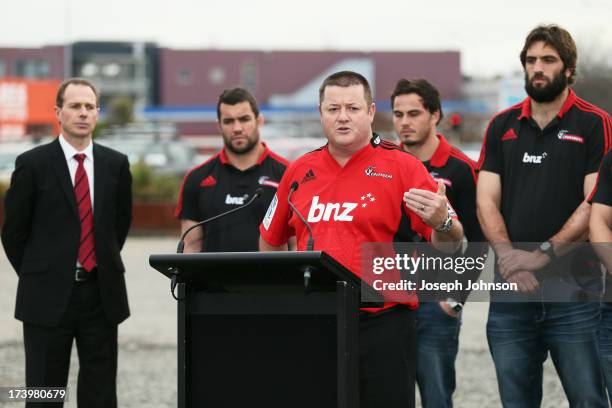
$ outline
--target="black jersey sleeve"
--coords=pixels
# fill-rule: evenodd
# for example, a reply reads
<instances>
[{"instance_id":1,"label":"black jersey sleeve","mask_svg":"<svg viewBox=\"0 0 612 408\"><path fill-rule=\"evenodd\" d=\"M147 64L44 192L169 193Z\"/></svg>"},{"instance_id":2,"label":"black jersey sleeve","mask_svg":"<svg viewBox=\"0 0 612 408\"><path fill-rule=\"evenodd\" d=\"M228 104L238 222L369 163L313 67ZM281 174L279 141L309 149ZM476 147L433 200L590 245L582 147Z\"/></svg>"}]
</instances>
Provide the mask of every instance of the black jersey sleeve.
<instances>
[{"instance_id":1,"label":"black jersey sleeve","mask_svg":"<svg viewBox=\"0 0 612 408\"><path fill-rule=\"evenodd\" d=\"M459 175L459 193L455 201L451 203L455 210L464 228L465 235L468 241L476 242L480 242L484 240L484 236L481 230L479 222L476 213L476 183L473 174L467 164L466 164Z\"/></svg>"},{"instance_id":2,"label":"black jersey sleeve","mask_svg":"<svg viewBox=\"0 0 612 408\"><path fill-rule=\"evenodd\" d=\"M591 201L595 203L603 204L608 206L612 206L612 150L610 150L605 157L601 164L598 175L597 181Z\"/></svg>"},{"instance_id":3,"label":"black jersey sleeve","mask_svg":"<svg viewBox=\"0 0 612 408\"><path fill-rule=\"evenodd\" d=\"M452 204L463 226L465 236L469 242L466 251L462 256L475 259L482 256L486 253L488 246L485 241L476 213L476 181L469 165L464 163L454 182L457 183L457 187L458 194ZM477 268L466 271L455 278L462 283L465 289L468 285L468 281L476 281L480 275L482 270ZM453 294L453 299L460 302L465 302L469 296L470 290L462 290Z\"/></svg>"},{"instance_id":4,"label":"black jersey sleeve","mask_svg":"<svg viewBox=\"0 0 612 408\"><path fill-rule=\"evenodd\" d=\"M586 139L587 147L587 162L585 172L585 174L589 174L597 172L604 156L609 148L608 143L609 145L610 123L610 117L605 115L602 119L597 121L590 134Z\"/></svg>"},{"instance_id":5,"label":"black jersey sleeve","mask_svg":"<svg viewBox=\"0 0 612 408\"><path fill-rule=\"evenodd\" d=\"M478 169L480 170L489 171L494 173L501 174L502 170L501 138L499 133L498 116L489 123L485 133L485 136L478 163Z\"/></svg>"},{"instance_id":6,"label":"black jersey sleeve","mask_svg":"<svg viewBox=\"0 0 612 408\"><path fill-rule=\"evenodd\" d=\"M200 221L202 218L199 208L198 199L199 201L199 192L200 188L198 178L199 172L195 171L186 175L180 190L179 193L179 198L175 214L176 217L182 220L187 220Z\"/></svg>"}]
</instances>

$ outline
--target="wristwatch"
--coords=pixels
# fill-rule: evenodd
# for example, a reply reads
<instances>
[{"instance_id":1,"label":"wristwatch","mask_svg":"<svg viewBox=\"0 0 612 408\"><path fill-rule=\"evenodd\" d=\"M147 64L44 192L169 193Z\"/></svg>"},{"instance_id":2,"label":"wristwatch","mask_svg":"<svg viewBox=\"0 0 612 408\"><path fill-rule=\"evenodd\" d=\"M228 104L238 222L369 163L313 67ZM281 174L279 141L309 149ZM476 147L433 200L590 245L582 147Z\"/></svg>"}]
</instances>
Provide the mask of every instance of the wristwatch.
<instances>
[{"instance_id":1,"label":"wristwatch","mask_svg":"<svg viewBox=\"0 0 612 408\"><path fill-rule=\"evenodd\" d=\"M435 229L437 232L441 233L445 233L451 230L453 224L453 220L450 213L448 211L446 220L443 222L441 226Z\"/></svg>"},{"instance_id":2,"label":"wristwatch","mask_svg":"<svg viewBox=\"0 0 612 408\"><path fill-rule=\"evenodd\" d=\"M543 253L547 255L550 259L552 261L556 259L556 255L554 251L554 247L550 241L544 241L539 245L538 249Z\"/></svg>"},{"instance_id":3,"label":"wristwatch","mask_svg":"<svg viewBox=\"0 0 612 408\"><path fill-rule=\"evenodd\" d=\"M464 306L464 303L462 302L458 302L451 298L448 298L445 302L446 302L446 304L450 306L452 310L456 312L457 313L461 312Z\"/></svg>"}]
</instances>

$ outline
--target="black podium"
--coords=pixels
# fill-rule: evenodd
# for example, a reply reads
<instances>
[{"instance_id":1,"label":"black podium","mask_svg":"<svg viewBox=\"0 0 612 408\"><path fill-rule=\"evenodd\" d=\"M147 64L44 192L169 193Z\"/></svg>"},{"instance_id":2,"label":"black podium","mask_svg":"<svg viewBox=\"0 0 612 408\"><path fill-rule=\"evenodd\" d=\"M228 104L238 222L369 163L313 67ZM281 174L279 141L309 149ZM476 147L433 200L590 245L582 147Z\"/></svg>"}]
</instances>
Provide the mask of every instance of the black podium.
<instances>
[{"instance_id":1,"label":"black podium","mask_svg":"<svg viewBox=\"0 0 612 408\"><path fill-rule=\"evenodd\" d=\"M326 253L314 252L215 253L152 255L149 260L151 266L170 278L175 272L178 285L178 369L178 407L185 407L329 407L359 407L358 339L360 280ZM304 275L305 267L310 267L310 279L306 289Z\"/></svg>"}]
</instances>

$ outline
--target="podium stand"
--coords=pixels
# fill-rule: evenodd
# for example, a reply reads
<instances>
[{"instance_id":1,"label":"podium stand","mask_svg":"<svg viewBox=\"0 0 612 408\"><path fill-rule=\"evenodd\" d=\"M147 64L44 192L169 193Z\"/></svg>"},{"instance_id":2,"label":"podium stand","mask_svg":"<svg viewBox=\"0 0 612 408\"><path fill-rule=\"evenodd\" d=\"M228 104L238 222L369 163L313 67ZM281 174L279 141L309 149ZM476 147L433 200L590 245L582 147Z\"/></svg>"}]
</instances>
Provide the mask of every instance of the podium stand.
<instances>
[{"instance_id":1,"label":"podium stand","mask_svg":"<svg viewBox=\"0 0 612 408\"><path fill-rule=\"evenodd\" d=\"M324 252L263 252L150 255L150 265L170 279L175 271L178 284L178 369L178 407L308 407L351 408L359 406L358 345L360 280ZM312 271L307 290L304 281L304 269L307 265Z\"/></svg>"}]
</instances>

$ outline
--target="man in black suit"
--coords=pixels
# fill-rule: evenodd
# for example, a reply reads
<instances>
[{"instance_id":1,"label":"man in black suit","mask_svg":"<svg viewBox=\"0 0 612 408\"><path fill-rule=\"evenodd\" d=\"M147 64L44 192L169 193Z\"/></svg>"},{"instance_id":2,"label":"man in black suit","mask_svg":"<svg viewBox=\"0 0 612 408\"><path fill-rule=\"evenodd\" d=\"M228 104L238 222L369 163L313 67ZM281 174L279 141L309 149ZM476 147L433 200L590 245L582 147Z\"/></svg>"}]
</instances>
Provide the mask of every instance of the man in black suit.
<instances>
[{"instance_id":1,"label":"man in black suit","mask_svg":"<svg viewBox=\"0 0 612 408\"><path fill-rule=\"evenodd\" d=\"M82 407L116 407L117 325L129 316L123 264L120 255L131 221L131 177L127 156L92 142L92 134L99 115L99 95L94 85L85 80L73 78L65 81L58 90L55 111L61 126L61 134L55 141L28 151L16 159L15 168L5 200L5 220L2 232L2 242L10 262L19 276L15 317L23 322L27 386L65 387L67 382L72 342L76 339L80 366L77 395L78 405Z\"/></svg>"}]
</instances>

